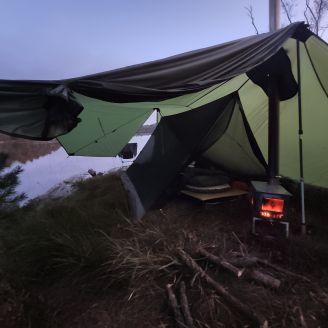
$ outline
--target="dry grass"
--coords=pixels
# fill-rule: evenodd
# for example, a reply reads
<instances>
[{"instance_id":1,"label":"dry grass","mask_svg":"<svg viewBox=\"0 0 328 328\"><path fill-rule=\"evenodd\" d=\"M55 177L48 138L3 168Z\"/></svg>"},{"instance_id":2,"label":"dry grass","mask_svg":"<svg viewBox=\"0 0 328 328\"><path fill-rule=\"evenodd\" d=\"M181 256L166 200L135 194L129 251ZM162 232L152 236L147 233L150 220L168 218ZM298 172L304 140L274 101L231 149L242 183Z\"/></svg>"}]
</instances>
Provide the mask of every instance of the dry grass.
<instances>
[{"instance_id":1,"label":"dry grass","mask_svg":"<svg viewBox=\"0 0 328 328\"><path fill-rule=\"evenodd\" d=\"M256 239L250 235L249 207L246 201L227 203L209 208L205 208L184 198L180 198L148 213L142 222L131 222L128 216L128 206L118 175L108 175L77 183L78 190L70 198L31 204L0 225L2 281L10 287L0 287L0 327L17 328L22 327L41 328L170 327L174 325L167 300L165 285L172 282L174 289L182 278L187 283L187 291L196 327L249 327L250 323L238 314L201 279L180 263L176 248L183 247L216 280L227 287L230 292L261 313L270 321L270 327L302 327L304 320L308 327L324 326L328 315L316 288L323 289L328 287L327 245L314 237L304 239L296 236L287 241L265 241ZM271 290L245 280L237 280L223 270L199 257L195 251L193 235L197 237L202 246L215 254L228 259L239 253L254 255L267 259L293 271L304 274L315 282L316 289L310 284L300 283L286 276L270 272L284 282L280 290Z\"/></svg>"}]
</instances>

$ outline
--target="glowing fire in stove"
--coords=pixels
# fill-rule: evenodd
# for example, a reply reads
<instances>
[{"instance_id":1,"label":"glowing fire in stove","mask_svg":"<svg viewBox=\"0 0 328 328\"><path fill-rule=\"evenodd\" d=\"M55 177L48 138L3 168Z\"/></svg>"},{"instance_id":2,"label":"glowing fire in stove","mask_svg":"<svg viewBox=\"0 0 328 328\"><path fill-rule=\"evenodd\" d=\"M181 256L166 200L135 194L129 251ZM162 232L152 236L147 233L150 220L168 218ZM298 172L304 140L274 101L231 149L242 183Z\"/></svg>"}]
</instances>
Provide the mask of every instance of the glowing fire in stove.
<instances>
[{"instance_id":1,"label":"glowing fire in stove","mask_svg":"<svg viewBox=\"0 0 328 328\"><path fill-rule=\"evenodd\" d=\"M264 218L271 219L282 219L284 214L284 201L283 199L275 198L264 198L261 207L260 215Z\"/></svg>"}]
</instances>

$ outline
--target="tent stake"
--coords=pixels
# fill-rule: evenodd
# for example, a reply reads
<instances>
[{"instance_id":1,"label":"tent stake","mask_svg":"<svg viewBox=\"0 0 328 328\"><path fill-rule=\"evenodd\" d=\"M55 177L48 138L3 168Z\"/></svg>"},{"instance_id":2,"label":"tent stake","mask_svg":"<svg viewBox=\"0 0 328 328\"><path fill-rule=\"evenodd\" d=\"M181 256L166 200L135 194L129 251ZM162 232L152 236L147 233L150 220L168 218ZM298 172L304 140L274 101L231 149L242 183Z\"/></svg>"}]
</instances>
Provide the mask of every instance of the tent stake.
<instances>
[{"instance_id":1,"label":"tent stake","mask_svg":"<svg viewBox=\"0 0 328 328\"><path fill-rule=\"evenodd\" d=\"M299 145L300 167L300 176L301 198L301 231L304 236L306 233L306 228L305 207L304 184L304 179L303 156L303 141L302 136L303 138L302 116L302 107L301 86L301 82L300 59L300 51L299 40L297 40L297 64L298 86L298 105L299 127L299 132L298 130L299 138Z\"/></svg>"}]
</instances>

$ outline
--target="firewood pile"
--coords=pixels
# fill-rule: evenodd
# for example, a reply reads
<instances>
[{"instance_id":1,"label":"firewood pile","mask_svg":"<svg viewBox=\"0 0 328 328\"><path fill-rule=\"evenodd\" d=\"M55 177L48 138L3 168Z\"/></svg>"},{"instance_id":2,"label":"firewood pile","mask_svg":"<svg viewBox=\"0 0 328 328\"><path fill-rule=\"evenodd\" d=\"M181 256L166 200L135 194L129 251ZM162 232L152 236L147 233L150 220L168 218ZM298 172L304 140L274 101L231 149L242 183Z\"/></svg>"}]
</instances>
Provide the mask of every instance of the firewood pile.
<instances>
[{"instance_id":1,"label":"firewood pile","mask_svg":"<svg viewBox=\"0 0 328 328\"><path fill-rule=\"evenodd\" d=\"M182 267L187 269L194 276L193 281L197 277L206 283L207 286L215 291L226 305L250 322L250 327L270 327L269 320L259 313L251 306L242 302L237 295L233 295L225 286L211 276L198 262L199 259L225 270L230 276L237 280L242 279L250 283L254 283L273 290L281 290L284 285L284 278L292 279L310 285L314 295L319 298L324 306L328 306L328 294L323 291L314 284L308 277L295 273L270 262L270 261L256 257L248 256L244 254L236 252L231 258L227 259L216 255L210 252L200 245L194 237L194 257L198 256L196 260L182 247L177 249L178 256L180 260ZM185 281L181 280L172 284L167 284L166 288L168 296L168 301L177 327L182 328L188 328L195 327L190 309L190 303L188 300ZM304 325L301 326L307 327L303 318Z\"/></svg>"}]
</instances>

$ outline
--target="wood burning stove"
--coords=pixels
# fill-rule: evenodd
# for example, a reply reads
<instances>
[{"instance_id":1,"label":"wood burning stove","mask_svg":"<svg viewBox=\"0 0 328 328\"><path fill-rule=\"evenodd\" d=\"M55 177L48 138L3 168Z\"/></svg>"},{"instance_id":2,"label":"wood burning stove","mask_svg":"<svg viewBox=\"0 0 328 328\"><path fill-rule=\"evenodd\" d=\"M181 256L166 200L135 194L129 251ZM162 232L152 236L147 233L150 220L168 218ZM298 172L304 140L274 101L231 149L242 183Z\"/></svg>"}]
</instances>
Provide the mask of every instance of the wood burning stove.
<instances>
[{"instance_id":1,"label":"wood burning stove","mask_svg":"<svg viewBox=\"0 0 328 328\"><path fill-rule=\"evenodd\" d=\"M278 225L283 225L285 228L285 234L287 238L289 234L288 207L288 205L291 195L288 191L279 184L268 183L261 181L251 181L252 191L253 219L252 228L252 232L257 235L257 225L270 224L271 226Z\"/></svg>"}]
</instances>

